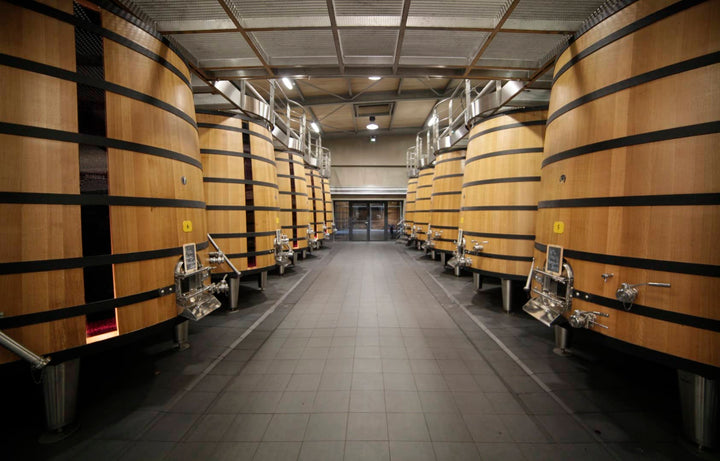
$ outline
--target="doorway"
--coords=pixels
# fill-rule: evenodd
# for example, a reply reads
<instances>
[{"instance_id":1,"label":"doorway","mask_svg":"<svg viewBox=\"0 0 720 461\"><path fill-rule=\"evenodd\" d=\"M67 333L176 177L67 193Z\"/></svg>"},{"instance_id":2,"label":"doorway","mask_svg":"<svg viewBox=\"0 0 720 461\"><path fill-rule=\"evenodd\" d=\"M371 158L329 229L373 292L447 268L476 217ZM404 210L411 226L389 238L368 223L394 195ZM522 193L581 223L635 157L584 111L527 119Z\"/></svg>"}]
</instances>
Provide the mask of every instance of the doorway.
<instances>
[{"instance_id":1,"label":"doorway","mask_svg":"<svg viewBox=\"0 0 720 461\"><path fill-rule=\"evenodd\" d=\"M392 236L393 231L402 215L402 202L398 201L334 201L337 231L336 238L340 240L361 241L380 241L389 240Z\"/></svg>"}]
</instances>

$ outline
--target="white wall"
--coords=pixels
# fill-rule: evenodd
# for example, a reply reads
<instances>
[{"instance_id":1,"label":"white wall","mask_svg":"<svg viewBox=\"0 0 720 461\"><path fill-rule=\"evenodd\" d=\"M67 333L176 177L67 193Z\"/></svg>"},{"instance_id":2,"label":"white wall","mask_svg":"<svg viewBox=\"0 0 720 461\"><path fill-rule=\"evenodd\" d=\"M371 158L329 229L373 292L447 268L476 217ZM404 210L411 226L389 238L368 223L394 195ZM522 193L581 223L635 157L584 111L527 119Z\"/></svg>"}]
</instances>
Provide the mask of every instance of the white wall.
<instances>
[{"instance_id":1,"label":"white wall","mask_svg":"<svg viewBox=\"0 0 720 461\"><path fill-rule=\"evenodd\" d=\"M332 151L332 166L331 187L338 191L350 191L354 194L369 195L377 194L386 195L404 194L406 189L408 180L405 167L407 148L415 143L415 135L378 135L376 143L370 142L368 136L358 136L330 139L324 139L322 143Z\"/></svg>"}]
</instances>

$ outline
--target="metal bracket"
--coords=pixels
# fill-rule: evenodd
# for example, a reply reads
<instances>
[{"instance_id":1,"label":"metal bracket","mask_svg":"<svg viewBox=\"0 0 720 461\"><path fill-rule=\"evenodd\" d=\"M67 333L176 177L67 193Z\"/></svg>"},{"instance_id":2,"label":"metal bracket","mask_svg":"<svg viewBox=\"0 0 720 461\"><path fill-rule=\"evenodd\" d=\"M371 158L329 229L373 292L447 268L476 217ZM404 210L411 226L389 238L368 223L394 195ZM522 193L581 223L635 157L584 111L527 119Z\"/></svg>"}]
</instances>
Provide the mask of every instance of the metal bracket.
<instances>
[{"instance_id":1,"label":"metal bracket","mask_svg":"<svg viewBox=\"0 0 720 461\"><path fill-rule=\"evenodd\" d=\"M572 306L574 276L572 268L569 263L563 263L563 270L562 275L555 275L547 272L539 267L535 267L533 258L525 289L538 296L532 298L523 306L523 310L547 326L551 326L562 314L570 310ZM533 287L533 280L540 285L540 289Z\"/></svg>"}]
</instances>

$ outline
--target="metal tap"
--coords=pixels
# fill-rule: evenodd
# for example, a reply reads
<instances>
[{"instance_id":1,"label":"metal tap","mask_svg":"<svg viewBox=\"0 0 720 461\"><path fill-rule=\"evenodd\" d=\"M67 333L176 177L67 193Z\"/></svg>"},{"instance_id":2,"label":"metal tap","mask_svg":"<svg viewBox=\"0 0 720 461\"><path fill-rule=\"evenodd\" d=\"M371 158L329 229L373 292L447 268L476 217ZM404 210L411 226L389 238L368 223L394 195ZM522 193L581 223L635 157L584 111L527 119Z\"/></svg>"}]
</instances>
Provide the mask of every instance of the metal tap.
<instances>
[{"instance_id":1,"label":"metal tap","mask_svg":"<svg viewBox=\"0 0 720 461\"><path fill-rule=\"evenodd\" d=\"M605 317L609 317L609 314L604 313L596 311L590 311L574 310L573 314L570 316L569 321L570 325L575 328L585 328L589 329L595 326L607 329L610 328L596 321L597 316Z\"/></svg>"},{"instance_id":2,"label":"metal tap","mask_svg":"<svg viewBox=\"0 0 720 461\"><path fill-rule=\"evenodd\" d=\"M627 310L630 310L638 294L638 290L637 287L645 285L649 286L658 287L670 288L672 284L668 283L650 282L634 284L623 282L616 292L616 298L623 303L623 307Z\"/></svg>"},{"instance_id":3,"label":"metal tap","mask_svg":"<svg viewBox=\"0 0 720 461\"><path fill-rule=\"evenodd\" d=\"M490 243L487 241L478 242L477 240L472 240L470 241L474 244L473 247L473 251L483 251L484 249L484 245Z\"/></svg>"}]
</instances>

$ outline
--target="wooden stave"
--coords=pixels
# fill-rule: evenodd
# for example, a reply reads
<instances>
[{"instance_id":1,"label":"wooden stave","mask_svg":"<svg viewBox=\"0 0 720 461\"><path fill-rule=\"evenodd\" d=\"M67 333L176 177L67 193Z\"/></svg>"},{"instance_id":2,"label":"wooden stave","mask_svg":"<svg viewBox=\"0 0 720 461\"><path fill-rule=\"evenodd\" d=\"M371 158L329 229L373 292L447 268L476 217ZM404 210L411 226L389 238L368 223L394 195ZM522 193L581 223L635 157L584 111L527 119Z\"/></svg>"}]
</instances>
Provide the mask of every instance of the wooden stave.
<instances>
[{"instance_id":1,"label":"wooden stave","mask_svg":"<svg viewBox=\"0 0 720 461\"><path fill-rule=\"evenodd\" d=\"M324 200L325 212L325 217L326 231L331 235L334 231L334 212L329 179L323 176L322 180Z\"/></svg>"},{"instance_id":2,"label":"wooden stave","mask_svg":"<svg viewBox=\"0 0 720 461\"><path fill-rule=\"evenodd\" d=\"M662 353L660 360L669 361L675 358L704 366L720 367L720 312L712 303L711 290L716 287L720 252L712 250L712 229L720 226L720 206L711 200L705 203L694 200L720 190L719 165L712 153L720 143L718 133L704 132L686 137L657 139L650 134L720 120L718 91L698 92L708 81L717 81L717 64L693 67L678 73L669 72L677 62L688 62L720 47L720 38L713 28L703 26L720 20L717 7L707 1L631 32L627 37L611 42L568 67L573 57L622 27L628 27L671 2L638 2L620 11L589 30L558 58L550 106L535 253L536 265L544 264L544 244L559 244L571 252L564 257L574 268L576 289L584 295L573 298L573 309L604 312L611 316L598 320L610 330L595 327L591 330L635 347ZM594 124L584 141L567 135L610 106L620 114L626 108L630 122L623 126ZM671 283L671 288L640 287L633 307L627 312L614 296L621 282L638 283L650 281ZM610 61L617 63L612 74L597 76L588 70ZM640 110L651 102L653 117L644 117L629 108L629 101ZM564 234L555 234L551 225L558 220L566 224ZM661 46L668 38L683 44L682 49ZM648 77L635 86L623 85L623 81L644 77ZM557 155L574 149L586 153L576 156ZM587 221L594 223L594 239L586 229ZM614 85L598 98L586 97ZM626 60L627 55L643 55L642 60ZM629 136L639 137L637 143L622 142ZM614 274L606 283L599 274ZM584 97L585 103L573 107L573 102ZM663 92L672 87L672 101ZM594 144L603 149L578 148ZM557 181L560 174L565 174L565 183ZM576 77L580 74L591 77L583 81ZM683 101L682 108L673 101Z\"/></svg>"},{"instance_id":3,"label":"wooden stave","mask_svg":"<svg viewBox=\"0 0 720 461\"><path fill-rule=\"evenodd\" d=\"M279 203L276 168L270 131L264 124L246 119L235 114L208 113L203 111L198 113L199 135L203 162L204 188L207 205L208 232L240 272L270 270L275 266L274 245L275 232L278 228L278 213ZM229 183L215 181L246 181L244 168L247 161L252 167L253 204L249 206L245 194L248 184ZM248 235L247 216L251 210L254 216L254 235ZM232 272L228 264L222 263L213 271L218 275ZM244 147L244 133L236 130L247 130L251 148ZM213 207L246 207L251 206L259 209L213 209ZM254 238L254 251L249 251L249 240ZM254 255L255 265L249 265ZM242 157L249 153L253 158Z\"/></svg>"},{"instance_id":4,"label":"wooden stave","mask_svg":"<svg viewBox=\"0 0 720 461\"><path fill-rule=\"evenodd\" d=\"M432 187L432 180L434 172L434 166L428 166L421 170L418 176L418 182L416 192L414 215L414 223L416 227L416 238L420 241L426 241L427 237L426 233L431 223L430 203Z\"/></svg>"},{"instance_id":5,"label":"wooden stave","mask_svg":"<svg viewBox=\"0 0 720 461\"><path fill-rule=\"evenodd\" d=\"M442 152L436 156L431 192L431 220L433 231L442 231L440 238L434 238L435 250L451 253L456 250L456 245L452 242L457 240L462 186L462 175L466 153L466 149Z\"/></svg>"},{"instance_id":6,"label":"wooden stave","mask_svg":"<svg viewBox=\"0 0 720 461\"><path fill-rule=\"evenodd\" d=\"M405 206L404 221L406 225L404 232L405 235L409 236L411 233L411 229L414 224L415 205L415 201L417 190L417 184L418 180L417 177L411 177L408 181L407 191L405 201Z\"/></svg>"},{"instance_id":7,"label":"wooden stave","mask_svg":"<svg viewBox=\"0 0 720 461\"><path fill-rule=\"evenodd\" d=\"M545 112L542 108L532 107L495 115L483 120L477 120L470 132L463 179L459 226L463 231L467 242L466 251L470 254L471 264L468 269L503 279L520 280L526 278L534 250L533 245L536 209L539 188L540 164L542 152ZM474 252L472 240L487 241L482 252ZM471 210L472 207L501 207L497 209ZM489 181L482 184L472 185L477 181ZM506 179L513 182L494 182Z\"/></svg>"},{"instance_id":8,"label":"wooden stave","mask_svg":"<svg viewBox=\"0 0 720 461\"><path fill-rule=\"evenodd\" d=\"M302 153L292 151L284 151L275 150L275 156L278 172L278 184L281 194L279 198L279 220L284 233L290 240L293 250L305 251L308 247L307 230L310 219L310 206L308 198L308 181ZM292 209L292 197L296 197L296 207ZM292 192L293 187L297 193L304 195L285 195ZM296 223L293 229L293 216ZM295 176L290 179L288 176ZM293 171L291 175L291 165ZM297 233L293 237L293 232Z\"/></svg>"},{"instance_id":9,"label":"wooden stave","mask_svg":"<svg viewBox=\"0 0 720 461\"><path fill-rule=\"evenodd\" d=\"M324 239L326 220L325 200L324 185L318 169L307 167L307 174L309 182L308 186L310 217L310 222L315 232L315 236L320 240Z\"/></svg>"},{"instance_id":10,"label":"wooden stave","mask_svg":"<svg viewBox=\"0 0 720 461\"><path fill-rule=\"evenodd\" d=\"M73 12L72 1L58 2L47 11L60 11L59 18L6 4L7 21L19 25L27 21L33 23L25 43L43 44L43 36L53 36L51 43L34 47L34 53L25 53L22 48L2 50L5 54L52 67L21 70L12 64L0 66L5 74L27 74L15 91L22 96L22 85L30 84L36 100L47 101L49 94L70 99L60 106L39 102L42 107L60 107L68 113L59 117L63 123L52 122L52 116L38 119L36 111L2 117L2 121L26 126L60 130L59 134L69 140L55 142L53 133L0 134L15 153L32 149L33 171L14 170L18 176L37 176L43 164L45 174L56 175L44 188L31 181L24 186L2 178L5 191L49 194L50 203L59 198L54 194L70 194L65 204L43 205L42 201L0 205L4 212L19 216L46 212L65 228L59 234L65 241L62 254L29 254L37 269L3 269L0 282L10 301L3 318L3 330L36 353L45 354L82 347L94 338L87 338L85 312L91 312L95 303L85 304L82 268L91 261L83 258L80 240L80 203L91 203L79 196L78 154L77 115L75 72L75 47L66 45L74 42L75 27L62 19ZM180 244L193 242L205 245L202 193L198 195L197 180L200 168L175 160L107 147L109 194L91 198L110 205L113 253L101 258L114 266L115 298L106 301L116 310L117 334L125 334L173 319L178 315L172 293L174 265L181 253ZM148 104L124 95L133 91L143 94L144 89L136 80L116 81L118 59L111 59L118 43L106 38L104 68L106 87L107 109L107 139L133 142L178 151L188 159L198 161L197 134L191 120L194 113L180 102L191 100L190 88L181 83L180 90L148 95ZM197 204L192 207L159 207L153 212L151 206L139 206L136 197L142 201L149 196L146 182L133 188L123 181L133 156L145 158L146 163L166 165L172 172L184 172L191 181L187 190L154 190L156 199L189 200ZM138 232L119 230L128 214L154 223L172 220L192 218L194 231L186 235L173 229L165 236L144 239L134 246L128 244ZM137 113L140 107L157 123L174 125L175 133L189 145L181 145L151 137L136 127L131 128L118 121L116 113L128 111ZM137 52L127 53L124 48L122 55L142 61L142 73L155 72L161 82L182 82ZM110 30L127 20L98 8L104 29ZM141 30L131 38L154 44L182 62L176 55L154 37ZM143 251L167 251L169 245L177 256L140 256ZM41 242L43 230L21 233L26 241ZM144 290L151 293L146 301L132 303L124 300ZM139 282L131 275L136 269L153 273ZM15 360L15 356L3 349L0 353L0 363ZM7 254L3 262L30 261ZM49 50L54 57L47 59L38 54L38 49ZM37 294L52 286L52 299ZM142 261L128 262L123 253L140 257ZM153 99L166 104L174 113L155 105ZM45 264L51 259L60 259L60 266ZM35 294L12 295L19 289L29 294L33 286ZM55 86L51 91L43 93L42 86ZM45 267L67 267L76 267L69 269L41 269ZM59 177L66 187L58 188L56 184ZM76 171L69 174L64 167L69 165ZM13 46L11 41L2 39L7 48ZM39 152L52 156L43 160ZM168 175L161 174L161 180L169 180ZM82 258L73 263L68 257ZM11 299L19 299L19 308ZM54 72L53 67L67 73ZM56 234L59 228L50 226Z\"/></svg>"}]
</instances>

